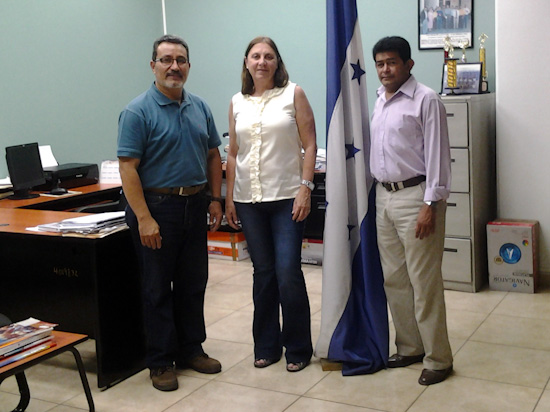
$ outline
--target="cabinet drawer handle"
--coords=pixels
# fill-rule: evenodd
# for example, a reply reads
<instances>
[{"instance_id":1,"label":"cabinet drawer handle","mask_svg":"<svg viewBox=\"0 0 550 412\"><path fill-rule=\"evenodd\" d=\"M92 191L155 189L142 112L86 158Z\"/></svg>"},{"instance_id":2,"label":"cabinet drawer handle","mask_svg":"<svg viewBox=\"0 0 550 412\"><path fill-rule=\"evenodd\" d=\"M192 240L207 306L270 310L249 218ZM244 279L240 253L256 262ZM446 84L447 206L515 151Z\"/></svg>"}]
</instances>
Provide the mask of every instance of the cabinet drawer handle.
<instances>
[{"instance_id":1,"label":"cabinet drawer handle","mask_svg":"<svg viewBox=\"0 0 550 412\"><path fill-rule=\"evenodd\" d=\"M454 117L454 113L447 113L447 117Z\"/></svg>"},{"instance_id":2,"label":"cabinet drawer handle","mask_svg":"<svg viewBox=\"0 0 550 412\"><path fill-rule=\"evenodd\" d=\"M456 207L457 205L457 203L456 203L450 202L452 203L447 203L447 206L450 207Z\"/></svg>"},{"instance_id":3,"label":"cabinet drawer handle","mask_svg":"<svg viewBox=\"0 0 550 412\"><path fill-rule=\"evenodd\" d=\"M458 249L452 248L444 248L444 252L450 252L457 253L458 251Z\"/></svg>"},{"instance_id":4,"label":"cabinet drawer handle","mask_svg":"<svg viewBox=\"0 0 550 412\"><path fill-rule=\"evenodd\" d=\"M451 163L457 162L456 161L456 160L452 158L451 159Z\"/></svg>"}]
</instances>

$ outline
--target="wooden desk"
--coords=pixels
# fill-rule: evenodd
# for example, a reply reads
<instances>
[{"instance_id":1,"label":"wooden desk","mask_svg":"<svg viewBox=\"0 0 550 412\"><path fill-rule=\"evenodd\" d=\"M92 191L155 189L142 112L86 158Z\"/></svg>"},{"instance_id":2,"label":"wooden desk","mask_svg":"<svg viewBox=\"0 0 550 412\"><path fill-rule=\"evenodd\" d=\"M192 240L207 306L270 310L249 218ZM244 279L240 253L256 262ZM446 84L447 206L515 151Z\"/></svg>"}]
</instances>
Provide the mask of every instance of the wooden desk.
<instances>
[{"instance_id":1,"label":"wooden desk","mask_svg":"<svg viewBox=\"0 0 550 412\"><path fill-rule=\"evenodd\" d=\"M0 233L12 233L43 236L61 236L61 233L43 232L32 232L25 229L29 227L34 227L42 224L58 222L58 221L69 218L88 215L84 213L64 212L38 210L16 209L6 209L0 208Z\"/></svg>"},{"instance_id":2,"label":"wooden desk","mask_svg":"<svg viewBox=\"0 0 550 412\"><path fill-rule=\"evenodd\" d=\"M100 239L65 237L58 233L30 232L26 228L82 215L70 212L13 208L2 208L4 199L0 203L0 260L2 267L0 274L0 298L2 309L11 319L20 320L33 317L58 323L58 330L85 334L95 339L96 345L98 387L107 387L143 369L145 349L141 307L139 270L129 231L122 231ZM72 202L80 203L84 199L74 196ZM56 206L55 201L47 200L49 206ZM39 206L46 203L38 201Z\"/></svg>"},{"instance_id":3,"label":"wooden desk","mask_svg":"<svg viewBox=\"0 0 550 412\"><path fill-rule=\"evenodd\" d=\"M37 353L19 361L10 364L0 368L0 384L7 378L22 372L35 365L60 354L67 351L73 352L78 369L83 387L88 403L90 412L94 412L95 410L92 396L81 357L75 346L76 345L85 341L89 338L85 335L56 331L52 331L56 346ZM25 379L22 380L18 379L19 386L21 397L19 404L13 412L21 412L25 411L30 401L30 391Z\"/></svg>"},{"instance_id":4,"label":"wooden desk","mask_svg":"<svg viewBox=\"0 0 550 412\"><path fill-rule=\"evenodd\" d=\"M13 200L5 198L0 200L0 208L23 208L28 209L68 211L80 206L84 206L104 201L115 200L120 196L120 192L121 186L114 184L95 184L74 188L68 190L81 193L74 195L65 195L57 197L47 196L41 196L37 198L18 200Z\"/></svg>"}]
</instances>

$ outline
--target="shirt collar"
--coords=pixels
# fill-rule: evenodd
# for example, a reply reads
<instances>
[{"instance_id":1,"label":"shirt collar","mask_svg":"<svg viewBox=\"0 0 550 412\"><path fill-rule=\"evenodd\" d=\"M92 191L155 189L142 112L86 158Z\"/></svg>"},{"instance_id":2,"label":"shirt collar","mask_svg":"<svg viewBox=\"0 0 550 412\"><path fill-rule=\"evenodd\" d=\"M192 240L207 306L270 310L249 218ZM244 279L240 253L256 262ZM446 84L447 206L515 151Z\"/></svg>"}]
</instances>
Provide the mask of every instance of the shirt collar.
<instances>
[{"instance_id":1,"label":"shirt collar","mask_svg":"<svg viewBox=\"0 0 550 412\"><path fill-rule=\"evenodd\" d=\"M401 85L401 87L395 92L394 96L400 93L404 94L409 97L412 98L416 89L417 82L413 75L411 74L407 81ZM380 98L382 95L385 99L385 88L382 84L377 90L377 94Z\"/></svg>"},{"instance_id":2,"label":"shirt collar","mask_svg":"<svg viewBox=\"0 0 550 412\"><path fill-rule=\"evenodd\" d=\"M155 83L154 81L150 88L153 97L157 103L161 106L168 105L176 102L165 95L156 87ZM187 103L187 93L184 88L182 91L183 95L182 104Z\"/></svg>"}]
</instances>

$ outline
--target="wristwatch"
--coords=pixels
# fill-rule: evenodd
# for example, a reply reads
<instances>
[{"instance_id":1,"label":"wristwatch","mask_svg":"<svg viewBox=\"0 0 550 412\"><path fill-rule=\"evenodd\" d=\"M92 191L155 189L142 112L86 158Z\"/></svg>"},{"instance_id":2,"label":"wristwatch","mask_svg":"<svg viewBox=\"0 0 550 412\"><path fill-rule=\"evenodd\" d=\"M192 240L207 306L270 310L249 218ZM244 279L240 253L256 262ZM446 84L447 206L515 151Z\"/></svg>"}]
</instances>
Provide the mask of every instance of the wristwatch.
<instances>
[{"instance_id":1,"label":"wristwatch","mask_svg":"<svg viewBox=\"0 0 550 412\"><path fill-rule=\"evenodd\" d=\"M312 191L314 190L315 186L315 184L311 181L305 179L301 181L301 184L304 185Z\"/></svg>"},{"instance_id":2,"label":"wristwatch","mask_svg":"<svg viewBox=\"0 0 550 412\"><path fill-rule=\"evenodd\" d=\"M431 207L435 207L437 203L437 201L425 201L424 203L429 206Z\"/></svg>"}]
</instances>

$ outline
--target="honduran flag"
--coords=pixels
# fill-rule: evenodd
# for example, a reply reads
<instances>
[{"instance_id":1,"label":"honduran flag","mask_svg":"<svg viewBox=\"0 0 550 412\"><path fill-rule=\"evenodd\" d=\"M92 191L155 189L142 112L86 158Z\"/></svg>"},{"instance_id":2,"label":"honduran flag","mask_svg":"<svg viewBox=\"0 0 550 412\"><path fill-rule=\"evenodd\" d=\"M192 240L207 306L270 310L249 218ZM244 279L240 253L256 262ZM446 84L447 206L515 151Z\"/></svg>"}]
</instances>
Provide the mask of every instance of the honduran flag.
<instances>
[{"instance_id":1,"label":"honduran flag","mask_svg":"<svg viewBox=\"0 0 550 412\"><path fill-rule=\"evenodd\" d=\"M322 308L321 333L314 353L319 357L342 362L344 375L373 373L385 367L388 359L389 343L388 319L382 272L377 244L375 220L375 189L369 169L369 156L370 142L365 67L357 13L356 0L327 0L327 124L326 213L324 239Z\"/></svg>"}]
</instances>

